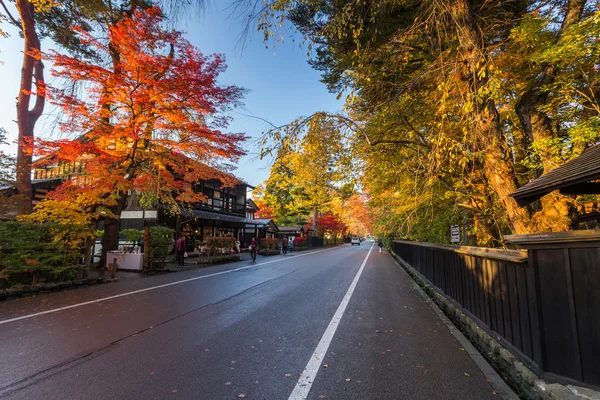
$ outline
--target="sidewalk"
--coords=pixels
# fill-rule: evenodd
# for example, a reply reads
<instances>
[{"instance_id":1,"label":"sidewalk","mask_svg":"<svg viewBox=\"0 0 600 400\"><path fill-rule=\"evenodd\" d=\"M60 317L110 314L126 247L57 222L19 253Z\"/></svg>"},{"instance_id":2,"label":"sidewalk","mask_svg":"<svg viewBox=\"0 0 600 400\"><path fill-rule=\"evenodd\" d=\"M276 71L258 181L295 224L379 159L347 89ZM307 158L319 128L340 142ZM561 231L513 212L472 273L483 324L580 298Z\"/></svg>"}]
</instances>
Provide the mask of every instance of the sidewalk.
<instances>
[{"instance_id":1,"label":"sidewalk","mask_svg":"<svg viewBox=\"0 0 600 400\"><path fill-rule=\"evenodd\" d=\"M394 261L387 251L380 253L374 248L369 258L333 340L323 360L323 367L313 382L311 393L333 399L359 399L492 400L501 398L490 384L488 378L428 303L427 299L416 288L416 284Z\"/></svg>"}]
</instances>

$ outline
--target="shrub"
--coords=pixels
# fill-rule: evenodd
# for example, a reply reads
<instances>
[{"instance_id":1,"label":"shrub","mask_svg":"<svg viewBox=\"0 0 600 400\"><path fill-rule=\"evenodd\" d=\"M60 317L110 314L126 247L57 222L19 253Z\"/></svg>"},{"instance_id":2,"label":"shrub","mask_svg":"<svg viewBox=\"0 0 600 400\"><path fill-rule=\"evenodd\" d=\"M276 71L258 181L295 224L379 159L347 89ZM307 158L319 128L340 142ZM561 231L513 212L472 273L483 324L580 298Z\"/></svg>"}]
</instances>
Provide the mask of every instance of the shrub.
<instances>
[{"instance_id":1,"label":"shrub","mask_svg":"<svg viewBox=\"0 0 600 400\"><path fill-rule=\"evenodd\" d=\"M274 238L265 238L260 240L260 247L263 249L270 249L268 250L277 249L278 247L278 239Z\"/></svg>"},{"instance_id":2,"label":"shrub","mask_svg":"<svg viewBox=\"0 0 600 400\"><path fill-rule=\"evenodd\" d=\"M208 247L208 254L213 255L220 254L222 249L225 249L229 254L229 250L235 248L235 238L231 237L211 237L206 239L206 243Z\"/></svg>"},{"instance_id":3,"label":"shrub","mask_svg":"<svg viewBox=\"0 0 600 400\"><path fill-rule=\"evenodd\" d=\"M143 232L142 230L134 229L125 229L120 232L120 235L124 237L128 242L132 243L136 243L140 240L141 240L143 236Z\"/></svg>"},{"instance_id":4,"label":"shrub","mask_svg":"<svg viewBox=\"0 0 600 400\"><path fill-rule=\"evenodd\" d=\"M388 250L391 250L392 246L394 240L392 236L388 235L383 238L383 247Z\"/></svg>"},{"instance_id":5,"label":"shrub","mask_svg":"<svg viewBox=\"0 0 600 400\"><path fill-rule=\"evenodd\" d=\"M306 238L304 237L295 237L293 241L293 246L296 247L301 247L306 246Z\"/></svg>"},{"instance_id":6,"label":"shrub","mask_svg":"<svg viewBox=\"0 0 600 400\"><path fill-rule=\"evenodd\" d=\"M0 222L0 275L6 275L11 272L48 270L77 265L80 257L80 249L72 247L62 241L54 240L53 230L57 229L55 224L48 223L42 224L38 223L9 221L10 222Z\"/></svg>"},{"instance_id":7,"label":"shrub","mask_svg":"<svg viewBox=\"0 0 600 400\"><path fill-rule=\"evenodd\" d=\"M163 226L154 226L149 228L149 245L151 250L150 257L153 261L158 261L163 262L172 251L174 240L173 241L174 230Z\"/></svg>"}]
</instances>

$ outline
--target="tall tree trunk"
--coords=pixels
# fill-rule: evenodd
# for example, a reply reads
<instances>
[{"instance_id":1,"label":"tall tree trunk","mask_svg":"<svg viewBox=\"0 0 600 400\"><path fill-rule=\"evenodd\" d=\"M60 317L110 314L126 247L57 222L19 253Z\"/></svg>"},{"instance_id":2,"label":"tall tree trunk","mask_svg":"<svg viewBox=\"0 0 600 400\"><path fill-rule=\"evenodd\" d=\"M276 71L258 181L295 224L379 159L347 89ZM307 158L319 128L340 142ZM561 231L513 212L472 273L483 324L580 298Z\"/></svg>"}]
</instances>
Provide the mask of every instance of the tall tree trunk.
<instances>
[{"instance_id":1,"label":"tall tree trunk","mask_svg":"<svg viewBox=\"0 0 600 400\"><path fill-rule=\"evenodd\" d=\"M555 81L558 70L554 65L547 64L542 67L542 73L536 77L532 88L524 92L516 103L515 109L523 130L530 143L535 141L539 152L539 160L543 168L544 174L558 167L550 140L558 137L559 132L554 128L554 122L547 113L540 111L540 107L548 103L548 92L541 88L546 85L550 85ZM534 215L533 226L534 230L543 231L568 230L572 223L570 222L575 214L573 212L573 202L567 197L557 194L542 197L541 202L542 210ZM564 19L555 42L560 42L565 31L579 22L586 4L586 0L569 0L567 6Z\"/></svg>"},{"instance_id":2,"label":"tall tree trunk","mask_svg":"<svg viewBox=\"0 0 600 400\"><path fill-rule=\"evenodd\" d=\"M481 65L486 65L489 57L479 28L470 1L466 0L458 0L451 8L451 12L456 25L456 30L466 70L465 79L468 83L471 92L469 97L474 104L472 118L479 149L485 153L485 159L483 163L483 173L488 184L497 195L501 203L506 210L509 222L514 233L527 233L530 217L529 210L519 207L510 194L517 190L516 175L512 158L501 127L500 117L493 99L487 96L481 97L479 89L487 83L488 77L480 75Z\"/></svg>"},{"instance_id":3,"label":"tall tree trunk","mask_svg":"<svg viewBox=\"0 0 600 400\"><path fill-rule=\"evenodd\" d=\"M489 57L483 41L483 36L477 24L476 16L472 8L472 3L467 0L458 0L451 10L462 55L466 70L465 79L469 83L471 101L474 103L472 117L479 149L485 153L485 159L483 163L483 174L488 184L497 195L501 203L505 208L509 223L514 233L527 233L530 217L529 210L520 207L510 194L517 190L517 184L514 164L500 124L500 116L493 100L488 96L481 97L480 92L481 87L487 83L488 77L480 75L481 66L486 65Z\"/></svg>"},{"instance_id":4,"label":"tall tree trunk","mask_svg":"<svg viewBox=\"0 0 600 400\"><path fill-rule=\"evenodd\" d=\"M533 87L522 94L517 102L515 109L523 130L530 142L537 141L540 149L540 161L544 169L544 172L548 172L556 167L552 150L544 141L557 137L557 133L553 127L553 122L549 116L545 113L540 111L539 108L547 103L548 97L548 92L542 89L543 86L552 84L556 80L557 68L553 65L547 64L542 66L542 72L533 78ZM588 0L569 0L567 6L564 19L556 39L555 43L560 42L565 31L579 22L587 1Z\"/></svg>"},{"instance_id":5,"label":"tall tree trunk","mask_svg":"<svg viewBox=\"0 0 600 400\"><path fill-rule=\"evenodd\" d=\"M126 194L122 194L117 202L118 203L109 209L117 218L104 218L104 234L102 238L102 246L100 262L100 268L104 267L106 264L106 255L108 251L118 250L120 227L120 216L122 211L125 206L127 198Z\"/></svg>"},{"instance_id":6,"label":"tall tree trunk","mask_svg":"<svg viewBox=\"0 0 600 400\"><path fill-rule=\"evenodd\" d=\"M40 58L40 40L35 29L34 6L26 0L16 0L15 4L19 14L24 40L24 51L21 75L20 89L17 99L18 146L16 176L16 186L21 202L20 213L26 213L31 212L32 208L33 193L31 179L31 171L34 131L35 124L43 112L45 101L45 87L43 71L43 64ZM32 92L32 85L35 80L36 88L36 100L33 108L29 110Z\"/></svg>"}]
</instances>

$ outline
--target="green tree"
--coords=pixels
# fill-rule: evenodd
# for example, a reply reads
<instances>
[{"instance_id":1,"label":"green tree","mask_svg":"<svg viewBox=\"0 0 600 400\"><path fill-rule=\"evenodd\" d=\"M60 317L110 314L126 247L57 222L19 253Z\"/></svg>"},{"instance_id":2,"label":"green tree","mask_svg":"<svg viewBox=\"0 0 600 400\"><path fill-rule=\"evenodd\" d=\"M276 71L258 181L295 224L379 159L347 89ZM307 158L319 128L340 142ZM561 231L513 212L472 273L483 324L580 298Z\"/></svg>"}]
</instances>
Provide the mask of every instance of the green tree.
<instances>
[{"instance_id":1,"label":"green tree","mask_svg":"<svg viewBox=\"0 0 600 400\"><path fill-rule=\"evenodd\" d=\"M322 115L317 115L306 123L306 131L299 144L298 149L294 154L292 161L293 176L300 193L306 198L305 207L312 210L313 235L318 236L318 221L319 211L330 202L334 193L338 191L348 176L349 169L347 148L340 131L331 120Z\"/></svg>"},{"instance_id":2,"label":"green tree","mask_svg":"<svg viewBox=\"0 0 600 400\"><path fill-rule=\"evenodd\" d=\"M530 207L519 207L510 196L519 186L575 156L598 141L598 12L597 3L581 0L498 2L456 0L444 1L346 0L288 0L268 2L259 19L261 28L272 31L287 17L305 35L313 49L312 65L323 73L323 80L331 90L342 94L346 89L348 116L330 116L340 126L350 128L355 158L364 172L361 182L369 194L372 204L394 203L400 223L406 219L427 224L427 218L439 216L448 223L455 219L470 221L478 242L484 245L499 245L502 234L570 229L575 199L552 193ZM451 219L439 210L449 207L452 211ZM381 219L395 214L383 213Z\"/></svg>"}]
</instances>

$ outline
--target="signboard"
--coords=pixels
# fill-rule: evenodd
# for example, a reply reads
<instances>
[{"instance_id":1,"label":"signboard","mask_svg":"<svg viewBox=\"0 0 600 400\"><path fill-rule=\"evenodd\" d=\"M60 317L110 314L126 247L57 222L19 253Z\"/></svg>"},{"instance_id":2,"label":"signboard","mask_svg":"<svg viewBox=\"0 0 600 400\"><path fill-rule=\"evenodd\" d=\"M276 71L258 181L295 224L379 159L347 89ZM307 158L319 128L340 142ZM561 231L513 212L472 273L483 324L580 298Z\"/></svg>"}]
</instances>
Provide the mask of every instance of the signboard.
<instances>
[{"instance_id":1,"label":"signboard","mask_svg":"<svg viewBox=\"0 0 600 400\"><path fill-rule=\"evenodd\" d=\"M460 230L458 225L452 225L450 230L451 236L451 243L460 243Z\"/></svg>"}]
</instances>

